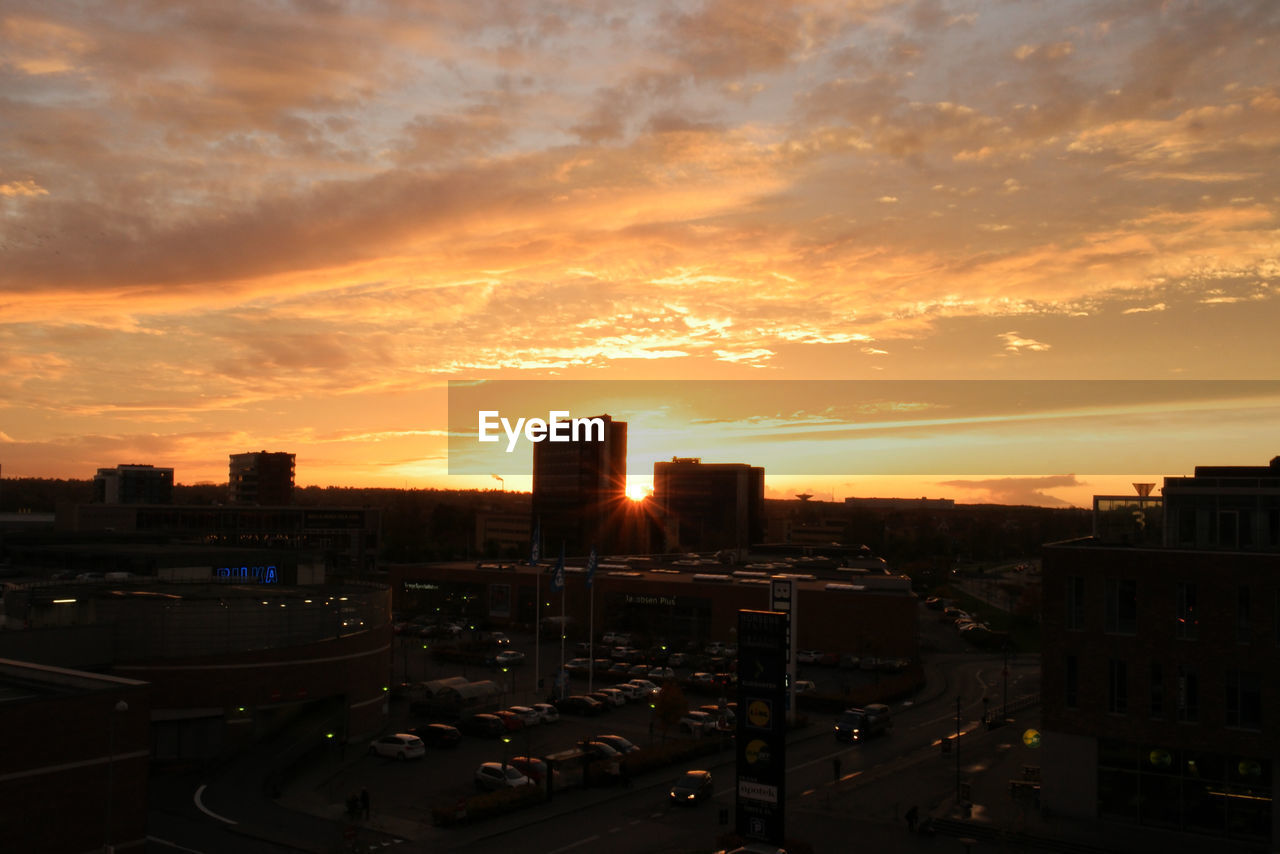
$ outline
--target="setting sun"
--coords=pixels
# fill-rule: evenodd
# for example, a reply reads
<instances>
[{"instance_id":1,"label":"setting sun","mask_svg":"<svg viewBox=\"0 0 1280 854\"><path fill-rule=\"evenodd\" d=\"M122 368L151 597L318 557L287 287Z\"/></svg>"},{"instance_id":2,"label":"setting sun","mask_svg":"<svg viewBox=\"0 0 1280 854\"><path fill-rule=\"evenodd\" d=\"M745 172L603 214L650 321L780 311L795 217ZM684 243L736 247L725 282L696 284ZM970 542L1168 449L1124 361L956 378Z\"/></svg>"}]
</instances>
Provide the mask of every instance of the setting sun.
<instances>
[{"instance_id":1,"label":"setting sun","mask_svg":"<svg viewBox=\"0 0 1280 854\"><path fill-rule=\"evenodd\" d=\"M625 493L628 499L635 502L643 501L651 492L651 487L641 483L634 483L627 483Z\"/></svg>"}]
</instances>

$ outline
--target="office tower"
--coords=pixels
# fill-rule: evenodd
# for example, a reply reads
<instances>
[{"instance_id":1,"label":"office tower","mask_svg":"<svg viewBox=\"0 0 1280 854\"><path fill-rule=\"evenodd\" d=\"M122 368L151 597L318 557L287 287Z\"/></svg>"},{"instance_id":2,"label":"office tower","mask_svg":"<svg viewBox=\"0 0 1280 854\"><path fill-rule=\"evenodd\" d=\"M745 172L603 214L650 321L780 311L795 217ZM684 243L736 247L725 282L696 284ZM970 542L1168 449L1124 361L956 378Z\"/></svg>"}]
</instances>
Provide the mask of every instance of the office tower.
<instances>
[{"instance_id":1,"label":"office tower","mask_svg":"<svg viewBox=\"0 0 1280 854\"><path fill-rule=\"evenodd\" d=\"M673 457L672 461L655 463L653 500L662 516L676 524L666 524L666 530L674 535L662 548L666 551L711 551L723 549L741 550L763 540L764 500L764 468L742 464L705 464L698 458Z\"/></svg>"},{"instance_id":2,"label":"office tower","mask_svg":"<svg viewBox=\"0 0 1280 854\"><path fill-rule=\"evenodd\" d=\"M626 477L627 425L606 415L589 418L594 424L581 432L576 441L543 441L534 445L533 457L532 528L537 527L541 536L541 554L545 557L558 555L562 542L567 555L583 556L594 546L602 555L618 548L621 521L627 501L625 493Z\"/></svg>"},{"instance_id":3,"label":"office tower","mask_svg":"<svg viewBox=\"0 0 1280 854\"><path fill-rule=\"evenodd\" d=\"M266 506L283 506L291 503L294 480L295 454L262 451L254 453L230 454L230 478L229 483L231 503Z\"/></svg>"},{"instance_id":4,"label":"office tower","mask_svg":"<svg viewBox=\"0 0 1280 854\"><path fill-rule=\"evenodd\" d=\"M126 464L110 468L99 468L94 478L94 502L109 504L172 504L174 468L160 468L147 464Z\"/></svg>"}]
</instances>

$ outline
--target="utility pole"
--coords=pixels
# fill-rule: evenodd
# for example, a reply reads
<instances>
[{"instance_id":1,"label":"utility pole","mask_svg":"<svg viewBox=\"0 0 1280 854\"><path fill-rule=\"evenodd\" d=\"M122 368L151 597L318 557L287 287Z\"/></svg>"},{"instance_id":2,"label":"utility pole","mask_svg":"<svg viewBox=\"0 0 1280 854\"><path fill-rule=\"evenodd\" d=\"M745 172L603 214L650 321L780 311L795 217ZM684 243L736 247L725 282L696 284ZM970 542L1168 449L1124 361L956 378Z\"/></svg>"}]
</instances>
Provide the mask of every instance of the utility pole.
<instances>
[{"instance_id":1,"label":"utility pole","mask_svg":"<svg viewBox=\"0 0 1280 854\"><path fill-rule=\"evenodd\" d=\"M958 803L960 798L960 771L959 740L961 733L961 697L957 694L956 703L956 731L954 751L955 759L956 789L956 798Z\"/></svg>"}]
</instances>

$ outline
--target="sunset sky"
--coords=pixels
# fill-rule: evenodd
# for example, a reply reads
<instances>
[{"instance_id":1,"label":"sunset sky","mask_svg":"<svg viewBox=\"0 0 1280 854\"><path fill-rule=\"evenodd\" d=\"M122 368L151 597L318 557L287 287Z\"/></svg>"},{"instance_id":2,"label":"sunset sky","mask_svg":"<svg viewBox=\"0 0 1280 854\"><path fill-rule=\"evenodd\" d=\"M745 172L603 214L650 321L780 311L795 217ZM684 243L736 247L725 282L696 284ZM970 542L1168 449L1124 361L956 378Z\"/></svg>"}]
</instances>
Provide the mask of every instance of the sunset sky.
<instances>
[{"instance_id":1,"label":"sunset sky","mask_svg":"<svg viewBox=\"0 0 1280 854\"><path fill-rule=\"evenodd\" d=\"M227 480L227 454L261 449L296 453L300 485L494 487L490 476L446 476L447 385L450 380L891 380L1082 380L1273 380L1280 364L1280 5L1272 0L1205 2L749 2L97 2L71 3L0 1L0 462L4 476L91 477L97 467L140 462L174 467L179 483ZM984 472L872 475L855 444L831 456L824 475L769 479L772 494L901 495L1083 504L1093 492L1130 491L1128 480L1189 473L1194 463L1260 465L1280 452L1280 396L1213 395L1138 415L1176 427L1156 444L1134 431L1135 473L1088 454L1096 420L1079 431L1080 458L1036 471L1055 435L1010 431L1009 460ZM740 430L794 418L796 411L762 393ZM728 421L725 447L660 448L716 462L746 462ZM1137 415L1109 399L1098 406L1119 423Z\"/></svg>"}]
</instances>

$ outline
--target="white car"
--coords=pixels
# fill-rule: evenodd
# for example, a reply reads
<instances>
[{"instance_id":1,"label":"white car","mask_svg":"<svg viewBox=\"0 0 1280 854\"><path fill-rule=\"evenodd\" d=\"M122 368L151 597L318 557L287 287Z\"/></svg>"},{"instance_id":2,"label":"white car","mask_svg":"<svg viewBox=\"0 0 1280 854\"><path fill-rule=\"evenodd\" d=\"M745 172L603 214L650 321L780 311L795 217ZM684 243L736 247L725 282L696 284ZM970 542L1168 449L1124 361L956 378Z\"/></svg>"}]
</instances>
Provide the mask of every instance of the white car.
<instances>
[{"instance_id":1,"label":"white car","mask_svg":"<svg viewBox=\"0 0 1280 854\"><path fill-rule=\"evenodd\" d=\"M597 693L602 694L608 697L614 706L621 706L626 705L628 699L624 693L619 689L615 687L600 688Z\"/></svg>"},{"instance_id":2,"label":"white car","mask_svg":"<svg viewBox=\"0 0 1280 854\"><path fill-rule=\"evenodd\" d=\"M478 790L485 791L491 791L517 787L532 784L531 779L513 765L496 762L484 762L475 773L475 784Z\"/></svg>"},{"instance_id":3,"label":"white car","mask_svg":"<svg viewBox=\"0 0 1280 854\"><path fill-rule=\"evenodd\" d=\"M641 679L637 678L628 680L628 684L635 686L638 690L641 699L648 697L659 692L659 687L654 683L646 679Z\"/></svg>"},{"instance_id":4,"label":"white car","mask_svg":"<svg viewBox=\"0 0 1280 854\"><path fill-rule=\"evenodd\" d=\"M411 758L423 758L426 753L425 745L418 736L406 733L397 733L378 738L371 743L369 749L370 754L403 760Z\"/></svg>"},{"instance_id":5,"label":"white car","mask_svg":"<svg viewBox=\"0 0 1280 854\"><path fill-rule=\"evenodd\" d=\"M715 730L715 721L709 713L702 711L690 711L679 721L679 728L682 733L697 736L707 735Z\"/></svg>"},{"instance_id":6,"label":"white car","mask_svg":"<svg viewBox=\"0 0 1280 854\"><path fill-rule=\"evenodd\" d=\"M516 705L510 707L508 710L518 717L525 727L542 724L543 720L542 716L536 709L527 706Z\"/></svg>"},{"instance_id":7,"label":"white car","mask_svg":"<svg viewBox=\"0 0 1280 854\"><path fill-rule=\"evenodd\" d=\"M809 649L797 650L796 657L797 662L802 663L817 663L821 661L824 655L821 650Z\"/></svg>"},{"instance_id":8,"label":"white car","mask_svg":"<svg viewBox=\"0 0 1280 854\"><path fill-rule=\"evenodd\" d=\"M555 706L548 703L535 703L532 707L539 715L543 723L554 723L559 722L560 716L558 711Z\"/></svg>"},{"instance_id":9,"label":"white car","mask_svg":"<svg viewBox=\"0 0 1280 854\"><path fill-rule=\"evenodd\" d=\"M649 680L667 680L676 678L675 670L668 666L659 666L651 669L648 675Z\"/></svg>"},{"instance_id":10,"label":"white car","mask_svg":"<svg viewBox=\"0 0 1280 854\"><path fill-rule=\"evenodd\" d=\"M496 665L501 666L510 666L523 663L526 657L524 653L513 650L505 650L496 654L493 659Z\"/></svg>"},{"instance_id":11,"label":"white car","mask_svg":"<svg viewBox=\"0 0 1280 854\"><path fill-rule=\"evenodd\" d=\"M638 686L630 682L623 682L616 685L616 689L622 693L628 701L632 701L640 699L641 695L641 691Z\"/></svg>"}]
</instances>

